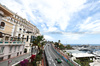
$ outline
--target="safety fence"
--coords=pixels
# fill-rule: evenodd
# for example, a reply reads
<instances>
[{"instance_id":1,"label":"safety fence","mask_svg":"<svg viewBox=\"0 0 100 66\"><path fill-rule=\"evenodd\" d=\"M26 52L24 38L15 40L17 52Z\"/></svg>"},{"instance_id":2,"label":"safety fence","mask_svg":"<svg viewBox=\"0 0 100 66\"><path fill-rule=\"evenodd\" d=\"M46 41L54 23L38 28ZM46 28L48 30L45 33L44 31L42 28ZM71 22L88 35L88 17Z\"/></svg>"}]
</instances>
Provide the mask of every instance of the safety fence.
<instances>
[{"instance_id":1,"label":"safety fence","mask_svg":"<svg viewBox=\"0 0 100 66\"><path fill-rule=\"evenodd\" d=\"M71 66L74 66L71 62L64 57L52 47L53 50L62 58Z\"/></svg>"},{"instance_id":2,"label":"safety fence","mask_svg":"<svg viewBox=\"0 0 100 66\"><path fill-rule=\"evenodd\" d=\"M46 63L46 66L50 66L48 64L47 57L45 52L44 50L44 55Z\"/></svg>"}]
</instances>

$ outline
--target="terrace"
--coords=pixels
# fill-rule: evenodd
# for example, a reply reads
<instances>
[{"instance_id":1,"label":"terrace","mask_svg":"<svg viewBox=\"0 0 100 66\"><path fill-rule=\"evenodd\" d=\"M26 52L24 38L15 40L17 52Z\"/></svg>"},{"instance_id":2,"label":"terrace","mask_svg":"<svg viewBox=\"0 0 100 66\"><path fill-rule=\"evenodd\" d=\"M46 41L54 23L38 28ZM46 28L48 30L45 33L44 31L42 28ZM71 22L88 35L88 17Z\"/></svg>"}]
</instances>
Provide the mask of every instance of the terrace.
<instances>
[{"instance_id":1,"label":"terrace","mask_svg":"<svg viewBox=\"0 0 100 66\"><path fill-rule=\"evenodd\" d=\"M6 42L0 41L0 45L24 45L25 43L26 42L16 41L4 41Z\"/></svg>"}]
</instances>

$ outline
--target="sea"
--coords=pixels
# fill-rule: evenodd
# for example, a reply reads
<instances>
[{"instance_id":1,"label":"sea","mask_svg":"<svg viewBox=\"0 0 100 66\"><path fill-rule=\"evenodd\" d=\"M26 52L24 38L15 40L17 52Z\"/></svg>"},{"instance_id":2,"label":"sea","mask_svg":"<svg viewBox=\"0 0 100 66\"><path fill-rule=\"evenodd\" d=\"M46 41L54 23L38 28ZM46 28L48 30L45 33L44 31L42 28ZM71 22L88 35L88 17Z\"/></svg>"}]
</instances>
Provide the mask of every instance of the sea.
<instances>
[{"instance_id":1,"label":"sea","mask_svg":"<svg viewBox=\"0 0 100 66\"><path fill-rule=\"evenodd\" d=\"M66 46L67 45L75 46L80 45L87 45L96 46L100 46L100 44L62 44Z\"/></svg>"}]
</instances>

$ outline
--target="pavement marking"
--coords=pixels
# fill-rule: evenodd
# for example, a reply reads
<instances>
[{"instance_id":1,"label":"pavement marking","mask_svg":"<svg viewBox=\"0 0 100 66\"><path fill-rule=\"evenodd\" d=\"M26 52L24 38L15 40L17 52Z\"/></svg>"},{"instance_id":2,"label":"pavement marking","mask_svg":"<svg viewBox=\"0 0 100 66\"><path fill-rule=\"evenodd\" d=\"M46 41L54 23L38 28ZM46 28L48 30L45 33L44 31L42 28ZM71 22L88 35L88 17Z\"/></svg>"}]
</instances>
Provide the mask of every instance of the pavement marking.
<instances>
[{"instance_id":1,"label":"pavement marking","mask_svg":"<svg viewBox=\"0 0 100 66\"><path fill-rule=\"evenodd\" d=\"M51 62L48 63L51 64Z\"/></svg>"},{"instance_id":2,"label":"pavement marking","mask_svg":"<svg viewBox=\"0 0 100 66\"><path fill-rule=\"evenodd\" d=\"M65 66L63 64L60 65Z\"/></svg>"},{"instance_id":3,"label":"pavement marking","mask_svg":"<svg viewBox=\"0 0 100 66\"><path fill-rule=\"evenodd\" d=\"M52 61L53 63L53 58Z\"/></svg>"},{"instance_id":4,"label":"pavement marking","mask_svg":"<svg viewBox=\"0 0 100 66\"><path fill-rule=\"evenodd\" d=\"M51 49L49 50L53 53L56 58L58 57L51 51Z\"/></svg>"},{"instance_id":5,"label":"pavement marking","mask_svg":"<svg viewBox=\"0 0 100 66\"><path fill-rule=\"evenodd\" d=\"M62 62L64 61L62 60L61 60Z\"/></svg>"},{"instance_id":6,"label":"pavement marking","mask_svg":"<svg viewBox=\"0 0 100 66\"><path fill-rule=\"evenodd\" d=\"M58 55L57 57L56 54L55 55L51 49L50 50L54 55L57 59ZM61 66L65 66L62 64L61 62ZM62 59L60 60L63 62L64 62Z\"/></svg>"},{"instance_id":7,"label":"pavement marking","mask_svg":"<svg viewBox=\"0 0 100 66\"><path fill-rule=\"evenodd\" d=\"M56 66L56 65L53 60L50 53L48 52L48 53L54 65L55 66ZM48 51L48 47L47 46L47 51Z\"/></svg>"},{"instance_id":8,"label":"pavement marking","mask_svg":"<svg viewBox=\"0 0 100 66\"><path fill-rule=\"evenodd\" d=\"M54 65L55 66L56 66L55 62Z\"/></svg>"},{"instance_id":9,"label":"pavement marking","mask_svg":"<svg viewBox=\"0 0 100 66\"><path fill-rule=\"evenodd\" d=\"M44 48L45 49L47 45L47 43Z\"/></svg>"}]
</instances>

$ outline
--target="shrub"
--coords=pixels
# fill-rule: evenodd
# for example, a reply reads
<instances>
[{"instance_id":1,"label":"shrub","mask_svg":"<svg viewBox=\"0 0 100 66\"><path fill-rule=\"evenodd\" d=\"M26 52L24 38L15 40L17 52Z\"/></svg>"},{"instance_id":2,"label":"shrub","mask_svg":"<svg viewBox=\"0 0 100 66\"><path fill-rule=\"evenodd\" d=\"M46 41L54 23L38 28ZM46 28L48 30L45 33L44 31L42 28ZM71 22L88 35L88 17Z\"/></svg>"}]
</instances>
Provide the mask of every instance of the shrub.
<instances>
[{"instance_id":1,"label":"shrub","mask_svg":"<svg viewBox=\"0 0 100 66\"><path fill-rule=\"evenodd\" d=\"M24 60L20 62L20 66L27 66L27 65L29 61L26 59L24 59Z\"/></svg>"},{"instance_id":2,"label":"shrub","mask_svg":"<svg viewBox=\"0 0 100 66\"><path fill-rule=\"evenodd\" d=\"M32 62L33 66L37 66L36 63L36 61L34 61Z\"/></svg>"},{"instance_id":3,"label":"shrub","mask_svg":"<svg viewBox=\"0 0 100 66\"><path fill-rule=\"evenodd\" d=\"M30 57L31 61L32 62L33 62L36 56L37 55L33 55Z\"/></svg>"},{"instance_id":4,"label":"shrub","mask_svg":"<svg viewBox=\"0 0 100 66\"><path fill-rule=\"evenodd\" d=\"M42 58L42 54L37 54L36 57L36 61L40 61Z\"/></svg>"}]
</instances>

